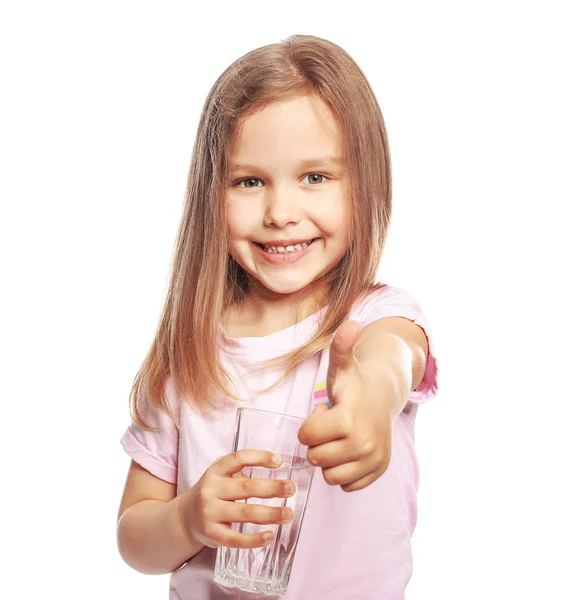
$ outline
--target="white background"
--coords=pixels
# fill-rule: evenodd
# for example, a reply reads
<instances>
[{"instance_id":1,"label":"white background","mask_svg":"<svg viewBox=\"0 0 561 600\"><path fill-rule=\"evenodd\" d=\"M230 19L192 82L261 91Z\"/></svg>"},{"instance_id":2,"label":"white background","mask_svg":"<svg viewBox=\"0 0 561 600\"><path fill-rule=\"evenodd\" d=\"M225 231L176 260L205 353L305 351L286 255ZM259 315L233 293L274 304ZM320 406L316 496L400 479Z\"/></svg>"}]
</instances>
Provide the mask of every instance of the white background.
<instances>
[{"instance_id":1,"label":"white background","mask_svg":"<svg viewBox=\"0 0 561 600\"><path fill-rule=\"evenodd\" d=\"M552 2L410 2L228 2L195 7L189 2L4 2L0 11L0 198L2 383L1 387L2 551L1 598L167 599L168 576L141 575L120 559L115 536L117 512L129 462L118 441L129 423L127 400L134 376L154 335L168 280L174 238L179 224L191 151L202 105L214 81L231 62L251 49L303 32L326 38L345 48L368 76L385 116L393 159L394 216L379 277L414 294L432 324L440 370L440 395L417 416L417 449L421 470L418 524L413 538L414 572L407 590L407 600L561 598L560 567L559 410L559 258L560 153L559 26Z\"/></svg>"}]
</instances>

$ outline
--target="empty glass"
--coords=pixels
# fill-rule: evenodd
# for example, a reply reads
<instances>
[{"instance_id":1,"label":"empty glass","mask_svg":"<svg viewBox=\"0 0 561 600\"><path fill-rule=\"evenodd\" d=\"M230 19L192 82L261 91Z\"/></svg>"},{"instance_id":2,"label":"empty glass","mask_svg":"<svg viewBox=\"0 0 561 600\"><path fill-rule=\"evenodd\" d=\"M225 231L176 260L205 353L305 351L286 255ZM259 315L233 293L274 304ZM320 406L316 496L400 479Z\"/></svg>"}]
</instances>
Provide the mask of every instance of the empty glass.
<instances>
[{"instance_id":1,"label":"empty glass","mask_svg":"<svg viewBox=\"0 0 561 600\"><path fill-rule=\"evenodd\" d=\"M273 541L265 547L249 549L218 547L213 581L225 586L268 595L282 595L286 593L292 565L314 471L313 466L306 461L307 447L300 444L297 437L298 431L304 422L302 418L250 408L238 408L233 451L244 449L259 449L278 453L284 458L280 467L273 469L261 467L245 467L241 475L251 478L267 478L292 481L295 485L295 494L289 498L253 498L237 501L279 507L290 507L293 511L293 520L286 524L232 523L232 530L252 534L270 530L275 534Z\"/></svg>"}]
</instances>

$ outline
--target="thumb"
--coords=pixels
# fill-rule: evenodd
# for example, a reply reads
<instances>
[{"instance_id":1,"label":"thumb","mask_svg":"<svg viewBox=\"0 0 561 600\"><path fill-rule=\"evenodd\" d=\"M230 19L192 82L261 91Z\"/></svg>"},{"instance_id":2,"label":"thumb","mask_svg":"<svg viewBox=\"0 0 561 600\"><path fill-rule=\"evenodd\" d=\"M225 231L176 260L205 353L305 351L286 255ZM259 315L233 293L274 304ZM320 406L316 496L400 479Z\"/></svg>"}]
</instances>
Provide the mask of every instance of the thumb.
<instances>
[{"instance_id":1,"label":"thumb","mask_svg":"<svg viewBox=\"0 0 561 600\"><path fill-rule=\"evenodd\" d=\"M336 373L336 370L349 368L355 364L353 349L359 337L361 330L360 324L356 321L347 320L338 328L332 340L330 348L330 354L328 370L333 377Z\"/></svg>"}]
</instances>

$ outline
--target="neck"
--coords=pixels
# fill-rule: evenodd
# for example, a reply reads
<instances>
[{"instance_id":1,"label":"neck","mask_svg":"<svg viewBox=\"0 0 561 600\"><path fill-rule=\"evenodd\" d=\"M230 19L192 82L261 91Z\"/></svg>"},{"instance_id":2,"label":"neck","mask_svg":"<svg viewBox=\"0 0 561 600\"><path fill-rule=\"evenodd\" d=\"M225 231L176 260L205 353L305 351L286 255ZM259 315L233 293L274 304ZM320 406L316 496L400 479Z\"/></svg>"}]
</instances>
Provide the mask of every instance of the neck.
<instances>
[{"instance_id":1,"label":"neck","mask_svg":"<svg viewBox=\"0 0 561 600\"><path fill-rule=\"evenodd\" d=\"M248 293L240 303L229 310L224 321L225 328L242 337L244 331L252 332L247 335L266 335L292 326L318 311L325 305L326 296L323 284L320 288L321 282L314 282L302 290L288 294L280 294L265 288L256 281L250 281Z\"/></svg>"}]
</instances>

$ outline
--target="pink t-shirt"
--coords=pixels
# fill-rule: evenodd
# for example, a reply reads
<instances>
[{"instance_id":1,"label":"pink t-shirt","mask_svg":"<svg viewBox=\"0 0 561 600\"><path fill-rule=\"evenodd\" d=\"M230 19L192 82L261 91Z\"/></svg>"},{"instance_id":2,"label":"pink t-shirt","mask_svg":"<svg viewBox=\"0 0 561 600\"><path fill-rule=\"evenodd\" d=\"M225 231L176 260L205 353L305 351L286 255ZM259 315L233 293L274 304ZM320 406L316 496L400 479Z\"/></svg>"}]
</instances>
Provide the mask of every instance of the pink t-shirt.
<instances>
[{"instance_id":1,"label":"pink t-shirt","mask_svg":"<svg viewBox=\"0 0 561 600\"><path fill-rule=\"evenodd\" d=\"M350 493L343 492L340 487L326 484L319 469L313 480L285 600L403 600L405 588L412 574L411 538L417 521L416 493L419 483L419 470L414 444L414 425L418 404L432 400L438 389L434 344L428 323L419 305L411 295L402 289L387 285L370 294L353 309L350 318L359 322L362 326L384 317L404 317L423 327L429 343L429 355L423 380L410 396L406 406L394 423L391 461L385 473L365 489ZM166 390L171 407L180 418L180 429L164 413L151 411L148 421L164 428L155 433L130 425L120 442L131 458L158 477L177 486L178 495L193 486L216 459L231 452L236 412L235 408L222 413L219 418L205 420L185 402L180 403L172 380L168 378ZM271 411L306 417L320 400L314 397L314 386L325 381L329 359L329 348L301 363L292 375L268 393L256 392L270 385L278 378L280 371L247 373L254 363L283 354L312 336L325 308L293 326L263 337L230 338L221 330L221 360L235 379L241 396L252 400L244 404ZM206 547L170 577L170 600L215 600L226 598L242 600L259 600L260 595L222 587L213 582L216 550Z\"/></svg>"}]
</instances>

